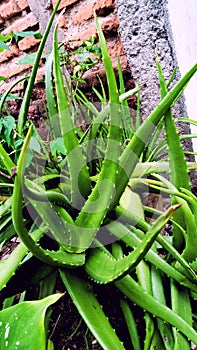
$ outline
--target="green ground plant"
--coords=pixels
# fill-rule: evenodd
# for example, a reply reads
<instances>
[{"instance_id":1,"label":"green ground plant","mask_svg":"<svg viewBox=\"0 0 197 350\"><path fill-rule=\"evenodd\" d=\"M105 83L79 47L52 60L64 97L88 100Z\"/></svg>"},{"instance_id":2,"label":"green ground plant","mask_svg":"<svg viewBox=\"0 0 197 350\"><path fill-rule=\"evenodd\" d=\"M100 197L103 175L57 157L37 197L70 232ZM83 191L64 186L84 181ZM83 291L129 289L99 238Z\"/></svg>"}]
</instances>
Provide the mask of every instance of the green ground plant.
<instances>
[{"instance_id":1,"label":"green ground plant","mask_svg":"<svg viewBox=\"0 0 197 350\"><path fill-rule=\"evenodd\" d=\"M124 339L120 339L112 327L94 292L95 284L112 284L120 291L119 300L131 340L129 349L172 350L180 349L180 344L184 344L184 350L191 349L191 341L197 345L197 336L194 323L196 317L195 304L197 296L197 254L196 250L197 230L197 201L191 190L188 171L196 168L196 163L186 162L171 110L174 103L197 70L197 64L170 90L164 79L159 60L157 62L161 92L161 102L143 123L137 122L134 127L129 114L127 98L140 91L140 87L125 92L123 78L119 64L119 86L116 79L105 40L96 15L95 19L107 80L109 102L101 82L102 93L94 90L101 102L99 107L92 104L79 89L71 90L62 73L57 36L58 24L54 31L53 50L46 63L46 88L49 134L50 141L41 139L32 124L27 131L27 113L38 66L45 42L60 1L58 1L37 53L22 103L16 127L18 140L22 140L22 149L17 158L12 156L1 141L0 145L0 191L6 191L0 207L0 241L1 247L16 235L20 238L20 243L7 258L0 262L0 297L2 308L0 312L0 349L52 349L53 345L47 338L50 314L45 317L46 309L60 298L62 294L55 294L56 280L60 278L86 324L103 349L125 349ZM138 189L149 191L149 187L169 197L169 206L164 212L143 206ZM164 141L168 149L168 158L157 161L157 157L152 158L161 128L165 131ZM26 301L26 294L29 288L36 285L40 287L38 300ZM144 330L142 335L135 321L135 304L141 309ZM169 221L172 225L172 235L166 237L160 233ZM85 131L79 124L79 110L88 125ZM148 222L147 215L151 210L154 214L154 222ZM24 282L21 286L21 274ZM38 263L35 269L35 258Z\"/></svg>"}]
</instances>

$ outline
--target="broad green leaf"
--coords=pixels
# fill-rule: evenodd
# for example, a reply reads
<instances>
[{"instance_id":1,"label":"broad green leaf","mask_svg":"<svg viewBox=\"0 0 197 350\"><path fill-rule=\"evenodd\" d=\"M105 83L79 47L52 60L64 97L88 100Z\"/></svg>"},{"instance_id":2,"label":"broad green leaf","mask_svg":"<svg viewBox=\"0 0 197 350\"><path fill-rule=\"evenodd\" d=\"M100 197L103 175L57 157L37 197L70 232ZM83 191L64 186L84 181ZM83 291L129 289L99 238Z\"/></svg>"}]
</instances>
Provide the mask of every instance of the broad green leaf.
<instances>
[{"instance_id":1,"label":"broad green leaf","mask_svg":"<svg viewBox=\"0 0 197 350\"><path fill-rule=\"evenodd\" d=\"M3 119L4 133L5 138L8 145L9 147L11 143L11 132L15 129L16 125L15 120L12 116L9 115L7 116Z\"/></svg>"},{"instance_id":2,"label":"broad green leaf","mask_svg":"<svg viewBox=\"0 0 197 350\"><path fill-rule=\"evenodd\" d=\"M45 350L47 345L45 330L44 321L46 310L49 306L57 301L63 294L53 294L41 300L35 301L26 301L8 308L0 311L0 349L19 350L25 350L29 349L34 350Z\"/></svg>"},{"instance_id":3,"label":"broad green leaf","mask_svg":"<svg viewBox=\"0 0 197 350\"><path fill-rule=\"evenodd\" d=\"M6 101L17 100L22 100L22 98L18 96L13 94L9 94L6 98Z\"/></svg>"},{"instance_id":4,"label":"broad green leaf","mask_svg":"<svg viewBox=\"0 0 197 350\"><path fill-rule=\"evenodd\" d=\"M5 99L5 101L16 100L22 100L22 98L16 95L12 94L8 94ZM0 81L5 81L7 78L3 76L0 76ZM0 95L0 99L1 99L3 95L1 93Z\"/></svg>"},{"instance_id":5,"label":"broad green leaf","mask_svg":"<svg viewBox=\"0 0 197 350\"><path fill-rule=\"evenodd\" d=\"M27 54L19 60L18 61L16 64L20 65L23 64L34 64L36 56L37 56L37 52L33 52L35 53ZM48 54L42 54L41 59L43 58L47 58L48 56Z\"/></svg>"},{"instance_id":6,"label":"broad green leaf","mask_svg":"<svg viewBox=\"0 0 197 350\"><path fill-rule=\"evenodd\" d=\"M8 129L10 135L11 130L15 128L16 126L14 116L13 118L10 114L9 116L7 116L3 119L3 123L5 128Z\"/></svg>"},{"instance_id":7,"label":"broad green leaf","mask_svg":"<svg viewBox=\"0 0 197 350\"><path fill-rule=\"evenodd\" d=\"M32 136L30 140L30 149L35 151L39 153L41 150L40 144L39 143L37 139L35 138L37 137Z\"/></svg>"},{"instance_id":8,"label":"broad green leaf","mask_svg":"<svg viewBox=\"0 0 197 350\"><path fill-rule=\"evenodd\" d=\"M37 39L42 39L42 37L41 33L32 31L26 31L22 32L18 32L14 33L14 37L17 42L19 39L20 38L28 37L29 36L33 36Z\"/></svg>"},{"instance_id":9,"label":"broad green leaf","mask_svg":"<svg viewBox=\"0 0 197 350\"><path fill-rule=\"evenodd\" d=\"M10 51L10 47L1 40L0 41L0 51L2 51L6 50Z\"/></svg>"},{"instance_id":10,"label":"broad green leaf","mask_svg":"<svg viewBox=\"0 0 197 350\"><path fill-rule=\"evenodd\" d=\"M52 155L53 155L57 152L59 152L64 155L66 154L65 149L63 138L59 137L58 138L50 142L50 147Z\"/></svg>"},{"instance_id":11,"label":"broad green leaf","mask_svg":"<svg viewBox=\"0 0 197 350\"><path fill-rule=\"evenodd\" d=\"M10 175L12 175L12 168L16 167L15 166L15 165L9 155L4 148L1 142L0 145L0 161L2 161L2 164L3 162L5 168L6 168Z\"/></svg>"},{"instance_id":12,"label":"broad green leaf","mask_svg":"<svg viewBox=\"0 0 197 350\"><path fill-rule=\"evenodd\" d=\"M51 16L44 33L38 49L37 52L32 69L30 77L28 81L27 87L24 94L23 99L18 117L18 120L17 127L19 135L23 135L23 130L25 123L27 119L28 110L30 102L32 96L32 92L34 85L35 80L40 61L49 32L53 23L56 12L59 6L61 0L58 0L55 6Z\"/></svg>"},{"instance_id":13,"label":"broad green leaf","mask_svg":"<svg viewBox=\"0 0 197 350\"><path fill-rule=\"evenodd\" d=\"M8 41L9 40L13 37L13 32L10 32L10 33L6 35L0 34L0 40L4 42Z\"/></svg>"},{"instance_id":14,"label":"broad green leaf","mask_svg":"<svg viewBox=\"0 0 197 350\"><path fill-rule=\"evenodd\" d=\"M4 76L0 76L0 81L5 81L7 78Z\"/></svg>"}]
</instances>

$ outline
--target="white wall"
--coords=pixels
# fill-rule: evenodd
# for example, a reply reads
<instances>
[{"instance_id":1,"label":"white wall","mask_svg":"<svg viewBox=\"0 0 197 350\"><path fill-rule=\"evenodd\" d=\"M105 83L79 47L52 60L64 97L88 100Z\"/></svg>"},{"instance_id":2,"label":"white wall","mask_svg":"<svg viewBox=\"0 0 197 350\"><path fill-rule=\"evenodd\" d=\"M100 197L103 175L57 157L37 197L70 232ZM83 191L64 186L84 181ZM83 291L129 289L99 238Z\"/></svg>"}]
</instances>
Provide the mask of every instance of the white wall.
<instances>
[{"instance_id":1,"label":"white wall","mask_svg":"<svg viewBox=\"0 0 197 350\"><path fill-rule=\"evenodd\" d=\"M188 71L197 61L197 0L168 0L168 4L169 14L171 24L175 47L177 55L178 64L182 75ZM185 95L187 110L189 118L195 119L197 122L197 72L196 75L192 78L185 91ZM191 131L193 134L197 134L197 127L191 127ZM197 153L197 139L195 139L194 144L194 148Z\"/></svg>"}]
</instances>

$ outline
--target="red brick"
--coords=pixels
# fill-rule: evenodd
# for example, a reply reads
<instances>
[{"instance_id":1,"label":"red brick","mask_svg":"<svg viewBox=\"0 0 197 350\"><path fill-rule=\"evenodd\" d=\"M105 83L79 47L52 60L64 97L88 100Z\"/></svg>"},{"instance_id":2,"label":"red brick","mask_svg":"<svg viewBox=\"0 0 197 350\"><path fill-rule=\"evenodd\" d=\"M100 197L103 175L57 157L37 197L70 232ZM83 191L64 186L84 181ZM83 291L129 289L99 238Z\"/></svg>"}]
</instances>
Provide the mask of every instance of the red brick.
<instances>
[{"instance_id":1,"label":"red brick","mask_svg":"<svg viewBox=\"0 0 197 350\"><path fill-rule=\"evenodd\" d=\"M72 15L72 20L75 25L78 25L89 19L93 17L94 13L94 11L100 12L101 9L110 8L115 8L115 4L113 0L98 0L91 3L89 3L86 5L81 6L76 13Z\"/></svg>"},{"instance_id":2,"label":"red brick","mask_svg":"<svg viewBox=\"0 0 197 350\"><path fill-rule=\"evenodd\" d=\"M111 57L112 58L113 58L124 55L124 48L122 43L118 37L116 40L109 43L108 44L108 50Z\"/></svg>"},{"instance_id":3,"label":"red brick","mask_svg":"<svg viewBox=\"0 0 197 350\"><path fill-rule=\"evenodd\" d=\"M34 36L28 36L30 37L26 37L19 41L18 44L19 48L21 51L25 51L37 45L40 41L39 39L34 38Z\"/></svg>"},{"instance_id":4,"label":"red brick","mask_svg":"<svg viewBox=\"0 0 197 350\"><path fill-rule=\"evenodd\" d=\"M0 24L3 24L4 23L4 19L0 16Z\"/></svg>"},{"instance_id":5,"label":"red brick","mask_svg":"<svg viewBox=\"0 0 197 350\"><path fill-rule=\"evenodd\" d=\"M27 8L28 6L29 8L28 0L16 0L17 4L21 10L23 10Z\"/></svg>"},{"instance_id":6,"label":"red brick","mask_svg":"<svg viewBox=\"0 0 197 350\"><path fill-rule=\"evenodd\" d=\"M18 56L19 52L18 46L15 44L14 44L10 45L10 47L11 51L6 50L1 53L0 54L0 63L4 62L14 57L14 56Z\"/></svg>"},{"instance_id":7,"label":"red brick","mask_svg":"<svg viewBox=\"0 0 197 350\"><path fill-rule=\"evenodd\" d=\"M91 36L96 35L96 29L95 24L92 24L91 26L90 24L88 28L84 30L79 32L73 36L71 35L67 37L67 41L68 41L71 48L76 48L81 42L90 38Z\"/></svg>"},{"instance_id":8,"label":"red brick","mask_svg":"<svg viewBox=\"0 0 197 350\"><path fill-rule=\"evenodd\" d=\"M66 29L67 27L67 23L66 19L63 15L59 18L58 23L59 28Z\"/></svg>"},{"instance_id":9,"label":"red brick","mask_svg":"<svg viewBox=\"0 0 197 350\"><path fill-rule=\"evenodd\" d=\"M60 10L67 7L72 4L78 2L78 0L62 0L58 8L58 10ZM54 8L57 2L57 0L52 0L52 2L53 8Z\"/></svg>"},{"instance_id":10,"label":"red brick","mask_svg":"<svg viewBox=\"0 0 197 350\"><path fill-rule=\"evenodd\" d=\"M2 32L2 34L7 34L11 32L12 31L14 32L23 31L31 27L36 26L34 25L38 24L38 20L36 16L31 12L30 13L26 15L26 16L16 20L14 23L9 26L6 27Z\"/></svg>"},{"instance_id":11,"label":"red brick","mask_svg":"<svg viewBox=\"0 0 197 350\"><path fill-rule=\"evenodd\" d=\"M9 82L3 82L1 86L0 87L0 94L4 92L8 89L9 89L11 85L19 79L19 76L15 76L10 79L9 78ZM43 66L38 68L36 79L35 83L42 81L45 75L45 66ZM24 86L24 82L23 81L18 84L16 84L12 90L12 92L18 92L22 90L23 90ZM28 75L25 73L20 75L20 79L23 76Z\"/></svg>"},{"instance_id":12,"label":"red brick","mask_svg":"<svg viewBox=\"0 0 197 350\"><path fill-rule=\"evenodd\" d=\"M7 19L13 16L21 11L20 7L18 5L15 0L10 0L8 3L1 5L1 17L5 19Z\"/></svg>"},{"instance_id":13,"label":"red brick","mask_svg":"<svg viewBox=\"0 0 197 350\"><path fill-rule=\"evenodd\" d=\"M37 83L43 80L43 79L45 75L45 66L44 65L40 67L39 66L36 77L36 81L35 82Z\"/></svg>"},{"instance_id":14,"label":"red brick","mask_svg":"<svg viewBox=\"0 0 197 350\"><path fill-rule=\"evenodd\" d=\"M92 21L89 25L85 27L86 29L79 31L73 35L72 32L69 33L67 37L67 42L68 40L71 47L72 48L74 48L78 46L81 42L90 38L91 36L96 35L97 31L94 22ZM117 31L118 26L119 28L119 23L117 18L118 17L114 16L110 18L103 19L100 22L104 34L112 34L113 37L116 37Z\"/></svg>"},{"instance_id":15,"label":"red brick","mask_svg":"<svg viewBox=\"0 0 197 350\"><path fill-rule=\"evenodd\" d=\"M97 65L99 66L94 67L86 72L84 73L83 78L89 85L91 85L91 81L96 79L98 81L97 75L98 77L98 74L101 78L101 79L106 75L106 71L104 67L103 63L101 63ZM128 63L127 59L125 55L121 56L120 57L120 61L123 73L127 71L128 69ZM117 72L118 66L117 57L111 59L112 65L115 72Z\"/></svg>"},{"instance_id":16,"label":"red brick","mask_svg":"<svg viewBox=\"0 0 197 350\"><path fill-rule=\"evenodd\" d=\"M106 20L101 24L101 27L105 35L106 34L116 34L117 32L117 30L119 26L119 22L117 17L115 15L114 17Z\"/></svg>"},{"instance_id":17,"label":"red brick","mask_svg":"<svg viewBox=\"0 0 197 350\"><path fill-rule=\"evenodd\" d=\"M18 60L19 59L11 59L13 60L9 62L9 65L6 63L1 64L0 69L0 75L4 76L8 78L10 78L14 76L18 75L23 72L31 68L31 65L26 64L24 65L18 65L16 64ZM22 58L21 56L20 58Z\"/></svg>"}]
</instances>

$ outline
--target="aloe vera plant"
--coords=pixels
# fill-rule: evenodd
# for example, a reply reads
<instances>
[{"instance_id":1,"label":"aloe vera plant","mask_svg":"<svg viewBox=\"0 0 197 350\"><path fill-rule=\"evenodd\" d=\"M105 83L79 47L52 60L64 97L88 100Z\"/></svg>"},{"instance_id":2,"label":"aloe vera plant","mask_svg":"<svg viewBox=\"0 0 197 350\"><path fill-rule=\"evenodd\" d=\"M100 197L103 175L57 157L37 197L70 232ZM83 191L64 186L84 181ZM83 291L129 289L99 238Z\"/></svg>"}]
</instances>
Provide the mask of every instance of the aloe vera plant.
<instances>
[{"instance_id":1,"label":"aloe vera plant","mask_svg":"<svg viewBox=\"0 0 197 350\"><path fill-rule=\"evenodd\" d=\"M33 129L31 125L24 140L22 149L16 164L1 144L1 161L13 185L13 192L1 207L1 226L3 231L9 223L22 241L8 258L0 262L0 298L8 299L11 284L12 296L17 295L17 277L27 263L31 264L33 258L41 261L42 268L29 279L30 286L36 281L45 297L53 293L55 283L50 277L56 271L55 278L61 278L77 309L103 349L125 349L124 339L119 339L107 318L94 292L94 283L105 284L112 283L121 293L120 302L131 339L133 334L137 338L138 328L135 324L135 313L132 309L132 302L145 312L145 336L136 343L131 341L130 346L137 350L142 349L144 340L144 349L152 349L159 343L161 349L169 350L169 344L175 350L182 338L188 348L191 340L197 344L197 336L192 323L192 304L189 298L197 295L195 255L190 250L197 233L185 232L191 225L191 220L182 227L176 216L179 211L190 214L195 230L196 197L191 194L187 172L190 167L196 169L196 163L186 163L180 146L178 159L172 138L180 139L176 132L170 110L172 105L197 70L197 63L168 93L158 62L162 98L153 112L135 131L131 123L132 130L128 133L122 130L125 115L126 99L141 88L125 92L120 67L119 72L121 84L119 89L108 52L107 46L96 15L96 24L107 78L109 102L97 92L103 103L102 109L98 109L79 91L70 97L66 88L60 62L57 36L58 26L54 29L54 46L46 66L46 78L47 100L51 138L61 138L63 150L60 161L52 159L51 152L44 151L44 163L40 166L37 155L27 162ZM167 210L159 214L153 224L149 224L145 217L145 209L137 193L133 196L135 189L134 183L157 187L160 191L173 195L176 200ZM166 132L166 142L168 146L169 161L140 163L158 124L164 125ZM43 49L45 40L60 2L58 1L40 46L19 114L18 131L23 138L25 121L39 59ZM173 227L180 227L186 243L182 250L159 233L170 220L174 221ZM87 129L82 133L76 122L76 100L86 106L86 113L92 115ZM181 286L183 300L186 306L183 311L177 306L178 292L177 285ZM172 306L167 297L160 274L164 276L166 285L171 287ZM16 306L11 306L1 311L5 320ZM178 175L180 165L184 163L184 182ZM163 172L172 173L170 181L157 174ZM162 258L158 254L162 248L169 255L168 259ZM27 305L22 300L18 307L25 312ZM138 202L140 215L133 208L135 204L133 198ZM39 349L45 349L47 342L42 336L42 344ZM155 176L154 180L143 178L147 173ZM169 342L165 340L167 329L164 324L169 323L168 336ZM128 143L122 142L128 135L130 139ZM152 319L156 316L158 330ZM125 205L125 190L129 204ZM0 243L4 243L2 236L0 234ZM151 324L151 337L148 331ZM159 299L157 290L161 291ZM143 273L146 277L143 284ZM17 172L13 176L13 168Z\"/></svg>"}]
</instances>

